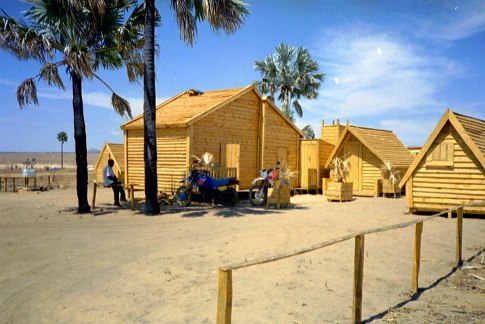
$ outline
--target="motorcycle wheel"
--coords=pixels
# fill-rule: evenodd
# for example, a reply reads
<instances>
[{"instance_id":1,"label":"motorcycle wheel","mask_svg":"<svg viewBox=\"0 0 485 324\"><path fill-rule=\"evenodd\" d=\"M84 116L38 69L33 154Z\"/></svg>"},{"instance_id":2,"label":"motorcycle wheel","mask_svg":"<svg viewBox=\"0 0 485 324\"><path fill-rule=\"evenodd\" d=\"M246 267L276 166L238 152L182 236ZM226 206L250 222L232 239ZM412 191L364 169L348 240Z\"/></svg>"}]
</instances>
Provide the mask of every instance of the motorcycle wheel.
<instances>
[{"instance_id":1,"label":"motorcycle wheel","mask_svg":"<svg viewBox=\"0 0 485 324\"><path fill-rule=\"evenodd\" d=\"M258 185L254 186L250 189L248 194L250 203L254 206L260 206L264 205L266 199L265 194L264 186L262 185Z\"/></svg>"},{"instance_id":2,"label":"motorcycle wheel","mask_svg":"<svg viewBox=\"0 0 485 324\"><path fill-rule=\"evenodd\" d=\"M185 186L182 186L178 188L175 195L176 201L176 203L180 206L185 207L189 206L192 200L192 194L190 190Z\"/></svg>"},{"instance_id":3,"label":"motorcycle wheel","mask_svg":"<svg viewBox=\"0 0 485 324\"><path fill-rule=\"evenodd\" d=\"M238 195L237 191L233 188L227 188L225 192L224 193L225 197L223 205L226 206L234 206L238 201Z\"/></svg>"}]
</instances>

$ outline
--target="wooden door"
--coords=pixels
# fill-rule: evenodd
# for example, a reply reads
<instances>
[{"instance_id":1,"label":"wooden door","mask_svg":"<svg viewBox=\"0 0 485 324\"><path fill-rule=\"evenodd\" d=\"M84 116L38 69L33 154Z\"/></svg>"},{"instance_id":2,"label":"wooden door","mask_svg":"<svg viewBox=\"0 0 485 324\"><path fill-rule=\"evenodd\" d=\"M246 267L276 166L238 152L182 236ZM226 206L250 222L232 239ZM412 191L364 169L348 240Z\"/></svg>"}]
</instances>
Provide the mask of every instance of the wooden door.
<instances>
[{"instance_id":1,"label":"wooden door","mask_svg":"<svg viewBox=\"0 0 485 324\"><path fill-rule=\"evenodd\" d=\"M226 144L225 148L225 164L224 166L226 169L233 170L235 169L236 175L235 175L239 180L240 166L240 144Z\"/></svg>"},{"instance_id":2,"label":"wooden door","mask_svg":"<svg viewBox=\"0 0 485 324\"><path fill-rule=\"evenodd\" d=\"M288 164L288 149L286 148L278 148L277 151L277 161L280 161L280 163L287 162Z\"/></svg>"},{"instance_id":3,"label":"wooden door","mask_svg":"<svg viewBox=\"0 0 485 324\"><path fill-rule=\"evenodd\" d=\"M345 156L349 161L350 166L349 167L349 175L346 182L353 182L353 191L360 191L361 173L362 149L362 145L359 143L347 143L345 147Z\"/></svg>"}]
</instances>

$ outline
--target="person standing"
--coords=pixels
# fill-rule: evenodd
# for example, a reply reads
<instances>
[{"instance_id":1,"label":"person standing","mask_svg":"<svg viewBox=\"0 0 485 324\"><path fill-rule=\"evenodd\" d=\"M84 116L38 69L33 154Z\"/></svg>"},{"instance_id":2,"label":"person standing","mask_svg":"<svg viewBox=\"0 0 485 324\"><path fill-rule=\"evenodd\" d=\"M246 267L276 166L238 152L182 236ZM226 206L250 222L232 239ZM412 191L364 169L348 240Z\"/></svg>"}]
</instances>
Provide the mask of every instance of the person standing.
<instances>
[{"instance_id":1,"label":"person standing","mask_svg":"<svg viewBox=\"0 0 485 324\"><path fill-rule=\"evenodd\" d=\"M104 168L103 173L104 186L112 188L114 195L114 205L121 206L120 201L120 194L121 196L121 201L126 203L126 195L124 190L123 185L115 175L112 168L114 165L114 160L110 159L108 161L108 165Z\"/></svg>"}]
</instances>

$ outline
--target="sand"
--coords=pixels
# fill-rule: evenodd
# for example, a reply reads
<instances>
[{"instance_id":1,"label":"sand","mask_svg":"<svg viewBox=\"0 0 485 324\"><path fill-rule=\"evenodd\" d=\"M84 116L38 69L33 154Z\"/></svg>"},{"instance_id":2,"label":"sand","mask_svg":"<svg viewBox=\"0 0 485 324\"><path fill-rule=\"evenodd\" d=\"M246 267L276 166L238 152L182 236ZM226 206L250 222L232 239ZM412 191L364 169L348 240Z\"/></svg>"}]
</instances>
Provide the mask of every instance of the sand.
<instances>
[{"instance_id":1,"label":"sand","mask_svg":"<svg viewBox=\"0 0 485 324\"><path fill-rule=\"evenodd\" d=\"M428 217L406 214L405 199L359 198L347 203L326 202L322 196L293 196L291 208L279 210L253 207L245 200L233 208L211 207L203 203L185 209L164 207L161 216L147 217L138 211L131 211L128 204L121 209L112 205L112 191L103 188L98 190L97 207L91 215L77 215L75 188L71 187L46 192L0 193L0 323L214 323L216 316L218 267L299 249L327 240L363 230ZM424 223L420 284L421 290L414 298L410 292L414 227L365 236L363 320L388 323L485 323L485 281L478 278L485 278L485 218L466 217L464 221L463 257L467 266L474 265L476 269L454 270L456 219L438 218ZM354 241L350 241L284 260L233 271L233 323L347 323L351 320Z\"/></svg>"}]
</instances>

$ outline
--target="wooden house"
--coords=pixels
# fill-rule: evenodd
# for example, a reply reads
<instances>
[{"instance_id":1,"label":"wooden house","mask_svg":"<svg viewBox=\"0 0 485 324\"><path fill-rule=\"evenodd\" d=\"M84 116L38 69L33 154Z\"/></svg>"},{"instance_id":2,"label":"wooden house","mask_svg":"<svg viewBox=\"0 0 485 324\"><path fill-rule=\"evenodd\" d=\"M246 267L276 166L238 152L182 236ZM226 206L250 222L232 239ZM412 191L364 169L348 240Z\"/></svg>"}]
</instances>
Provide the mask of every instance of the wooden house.
<instances>
[{"instance_id":1,"label":"wooden house","mask_svg":"<svg viewBox=\"0 0 485 324\"><path fill-rule=\"evenodd\" d=\"M329 168L333 158L338 157L349 160L350 166L347 182L353 182L353 195L372 196L377 196L379 192L377 184L378 180L382 179L381 170L381 166L388 160L395 168L404 174L413 161L413 157L409 151L392 131L377 129L360 127L347 125L336 144L325 164L325 168Z\"/></svg>"},{"instance_id":2,"label":"wooden house","mask_svg":"<svg viewBox=\"0 0 485 324\"><path fill-rule=\"evenodd\" d=\"M447 109L414 161L400 182L400 187L406 187L406 198L407 206L411 212L422 211L442 211L455 206L477 200L485 200L485 121L475 118L459 114ZM465 212L485 214L485 206L465 208Z\"/></svg>"},{"instance_id":3,"label":"wooden house","mask_svg":"<svg viewBox=\"0 0 485 324\"><path fill-rule=\"evenodd\" d=\"M319 191L322 187L321 178L328 178L328 171L325 167L325 163L333 150L338 139L345 129L345 126L340 125L339 119L338 121L326 126L323 120L322 123L320 135L320 139L302 139L300 145L300 189L309 191L312 190Z\"/></svg>"},{"instance_id":4,"label":"wooden house","mask_svg":"<svg viewBox=\"0 0 485 324\"><path fill-rule=\"evenodd\" d=\"M249 189L252 180L258 175L261 168L275 167L276 161L286 161L292 170L298 170L299 142L303 135L299 129L283 115L273 102L262 96L254 85L239 88L202 92L194 90L188 90L158 105L156 109L158 186L159 190L172 192L180 185L180 181L185 177L194 155L199 156L206 152L212 153L216 162L221 166L220 176L236 176L240 181L240 189ZM136 184L136 188L140 189L144 187L143 132L143 114L122 125L125 138L125 182L131 184Z\"/></svg>"},{"instance_id":5,"label":"wooden house","mask_svg":"<svg viewBox=\"0 0 485 324\"><path fill-rule=\"evenodd\" d=\"M103 182L103 170L108 163L108 159L113 159L114 163L113 170L115 174L121 182L124 182L125 174L125 165L124 144L105 143L96 162L94 166L95 178L96 182L102 184Z\"/></svg>"}]
</instances>

